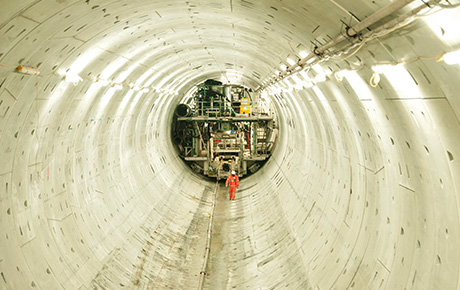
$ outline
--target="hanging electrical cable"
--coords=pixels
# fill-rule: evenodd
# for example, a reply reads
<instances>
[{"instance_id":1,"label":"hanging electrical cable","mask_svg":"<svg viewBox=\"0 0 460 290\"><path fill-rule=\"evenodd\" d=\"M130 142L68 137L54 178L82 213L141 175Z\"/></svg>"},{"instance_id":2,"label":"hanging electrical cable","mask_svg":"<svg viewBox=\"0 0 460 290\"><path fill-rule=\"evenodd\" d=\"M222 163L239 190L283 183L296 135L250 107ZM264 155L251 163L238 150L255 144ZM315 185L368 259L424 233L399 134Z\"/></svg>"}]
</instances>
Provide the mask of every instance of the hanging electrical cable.
<instances>
[{"instance_id":1,"label":"hanging electrical cable","mask_svg":"<svg viewBox=\"0 0 460 290\"><path fill-rule=\"evenodd\" d=\"M385 36L395 31L408 25L418 18L425 17L437 12L441 11L445 8L449 9L456 8L457 4L453 4L449 5L441 4L441 0L433 0L418 6L410 11L364 34L360 34L359 37L351 36L348 38L349 42L333 51L326 51L329 49L339 45L347 39L342 36L338 36L330 42L321 47L316 47L313 53L300 60L295 64L278 74L273 78L267 81L265 85L261 86L257 91L262 91L268 87L275 84L294 73L300 70L309 70L312 66L339 56L348 55L340 60L349 58L354 55L360 50L369 42L377 38ZM394 12L399 10L408 4L404 5L400 4L396 6L382 8L385 12L379 11L373 14L371 21L363 20L362 23L377 23L380 19L374 14L382 16L391 11ZM361 26L355 27L354 31L365 29ZM395 7L401 7L398 9Z\"/></svg>"}]
</instances>

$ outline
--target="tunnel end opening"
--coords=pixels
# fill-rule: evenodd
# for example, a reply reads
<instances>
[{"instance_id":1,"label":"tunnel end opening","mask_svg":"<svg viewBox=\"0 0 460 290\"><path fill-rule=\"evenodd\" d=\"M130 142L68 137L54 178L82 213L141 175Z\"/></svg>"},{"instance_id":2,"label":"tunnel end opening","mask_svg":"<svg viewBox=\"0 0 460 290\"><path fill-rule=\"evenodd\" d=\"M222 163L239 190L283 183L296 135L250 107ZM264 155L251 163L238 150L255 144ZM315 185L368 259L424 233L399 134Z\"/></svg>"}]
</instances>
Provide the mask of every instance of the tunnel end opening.
<instances>
[{"instance_id":1,"label":"tunnel end opening","mask_svg":"<svg viewBox=\"0 0 460 290\"><path fill-rule=\"evenodd\" d=\"M277 134L276 111L269 100L261 98L260 94L238 84L226 84L212 79L208 79L191 88L176 107L172 122L171 138L177 153L181 158L194 172L215 180L225 179L233 170L241 177L250 175L258 171L267 161L270 157L276 141Z\"/></svg>"}]
</instances>

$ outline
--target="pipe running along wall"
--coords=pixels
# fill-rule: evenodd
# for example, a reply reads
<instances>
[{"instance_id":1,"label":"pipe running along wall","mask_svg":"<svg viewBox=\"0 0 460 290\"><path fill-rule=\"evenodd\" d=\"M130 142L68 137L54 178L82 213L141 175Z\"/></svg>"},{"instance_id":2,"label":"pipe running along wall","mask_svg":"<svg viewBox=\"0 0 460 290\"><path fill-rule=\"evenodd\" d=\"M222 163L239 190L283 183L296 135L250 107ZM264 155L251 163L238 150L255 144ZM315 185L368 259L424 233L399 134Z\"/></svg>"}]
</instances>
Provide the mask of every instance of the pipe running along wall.
<instances>
[{"instance_id":1,"label":"pipe running along wall","mask_svg":"<svg viewBox=\"0 0 460 290\"><path fill-rule=\"evenodd\" d=\"M350 20L347 10L363 19L390 1L354 1L342 7L335 1L235 1L210 3L206 1L65 1L0 1L0 161L0 288L5 289L137 289L187 289L198 286L214 185L191 173L171 148L170 122L178 101L195 84L211 77L257 89L280 66L303 57L311 42L340 35L342 22ZM217 250L223 267L208 275L206 284L239 289L275 288L306 289L459 289L459 166L460 114L458 67L426 58L459 48L458 9L446 9L367 44L350 59L336 58L320 64L324 70L358 69L343 74L340 83L331 76L311 87L293 88L291 81L283 82L268 96L278 109L280 133L276 149L267 164L252 177L242 180L235 203L217 204L216 211L225 218L215 226L225 238ZM413 58L417 60L379 70L380 81L374 89L367 82L374 73L370 67L378 62L402 62ZM15 67L21 65L40 70L40 76L17 73Z\"/></svg>"}]
</instances>

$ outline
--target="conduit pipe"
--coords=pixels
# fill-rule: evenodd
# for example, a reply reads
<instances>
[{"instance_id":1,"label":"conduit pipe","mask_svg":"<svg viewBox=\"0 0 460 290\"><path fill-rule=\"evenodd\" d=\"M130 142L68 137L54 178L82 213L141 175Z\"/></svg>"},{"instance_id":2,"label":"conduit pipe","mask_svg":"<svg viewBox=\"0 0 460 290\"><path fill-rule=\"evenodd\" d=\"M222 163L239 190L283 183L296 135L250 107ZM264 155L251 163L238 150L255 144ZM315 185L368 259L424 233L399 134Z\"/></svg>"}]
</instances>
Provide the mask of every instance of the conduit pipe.
<instances>
[{"instance_id":1,"label":"conduit pipe","mask_svg":"<svg viewBox=\"0 0 460 290\"><path fill-rule=\"evenodd\" d=\"M354 37L358 33L364 29L397 11L415 1L413 0L403 0L401 1L397 1L381 9L354 26L347 29L347 35L350 37ZM310 54L296 63L289 67L284 71L279 74L279 76L274 78L274 80L259 88L258 91L262 90L270 84L274 84L293 72L302 68L306 63L310 64L314 62L314 58L316 58L329 48L331 48L348 39L344 35L340 35L323 46L317 48ZM437 4L441 0L433 0L423 4L403 15L394 19L375 29L365 34L370 35L396 25L413 15L418 13L425 8L431 8L430 5ZM357 39L356 41L352 41L350 45L346 46L347 49L364 41L361 39ZM333 54L337 54L345 48L343 47L338 50ZM350 31L354 31L356 33L350 36Z\"/></svg>"},{"instance_id":2,"label":"conduit pipe","mask_svg":"<svg viewBox=\"0 0 460 290\"><path fill-rule=\"evenodd\" d=\"M202 268L200 272L200 280L198 288L198 290L202 290L203 289L204 281L206 274L206 270L209 258L211 241L212 233L213 220L216 202L217 200L217 193L219 186L219 182L216 182L216 186L214 192L214 197L211 212L209 215L209 220L207 234L207 239L204 257L204 260Z\"/></svg>"},{"instance_id":3,"label":"conduit pipe","mask_svg":"<svg viewBox=\"0 0 460 290\"><path fill-rule=\"evenodd\" d=\"M437 4L440 0L432 0L417 7L408 12L398 17L371 31L370 31L363 35L363 39L359 40L357 39L349 44L340 48L333 52L329 53L329 56L340 55L359 44L372 40L375 37L380 33L386 33L392 29L403 23L411 17L415 17L423 10L429 8L433 5Z\"/></svg>"},{"instance_id":4,"label":"conduit pipe","mask_svg":"<svg viewBox=\"0 0 460 290\"><path fill-rule=\"evenodd\" d=\"M362 30L368 27L386 17L401 9L409 4L415 0L399 0L401 1L396 1L381 9L372 14L368 17L354 26L347 28L347 35L351 37L355 36ZM341 34L338 38L341 36L345 39Z\"/></svg>"},{"instance_id":5,"label":"conduit pipe","mask_svg":"<svg viewBox=\"0 0 460 290\"><path fill-rule=\"evenodd\" d=\"M341 34L336 37L328 43L320 47L315 49L314 54L318 55L321 54L328 49L340 43L345 40L349 37L355 37L363 30L374 24L384 18L392 14L406 6L415 0L400 0L392 3L377 11L357 24L351 27L347 27L346 32L346 36ZM302 60L300 63L303 64Z\"/></svg>"},{"instance_id":6,"label":"conduit pipe","mask_svg":"<svg viewBox=\"0 0 460 290\"><path fill-rule=\"evenodd\" d=\"M432 0L427 2L396 18L370 31L363 35L361 39L356 39L346 45L339 48L334 51L328 53L327 57L339 56L347 52L351 49L361 44L369 41L375 38L383 35L392 29L403 23L412 17L416 17L418 13L425 9L429 8L433 5L437 4L440 0ZM320 60L310 62L311 65L313 65L320 62Z\"/></svg>"}]
</instances>

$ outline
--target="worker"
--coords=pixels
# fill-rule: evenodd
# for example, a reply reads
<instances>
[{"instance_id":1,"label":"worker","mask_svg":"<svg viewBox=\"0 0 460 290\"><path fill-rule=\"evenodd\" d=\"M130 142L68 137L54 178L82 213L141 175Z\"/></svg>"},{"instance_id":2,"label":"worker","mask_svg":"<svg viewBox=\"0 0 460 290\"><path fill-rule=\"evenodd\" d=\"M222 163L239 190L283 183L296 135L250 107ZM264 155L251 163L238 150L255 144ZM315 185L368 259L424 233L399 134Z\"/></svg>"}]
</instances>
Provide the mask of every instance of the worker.
<instances>
[{"instance_id":1,"label":"worker","mask_svg":"<svg viewBox=\"0 0 460 290\"><path fill-rule=\"evenodd\" d=\"M233 172L232 170L231 175L229 175L226 181L226 187L229 187L229 200L234 200L235 198L236 188L239 187L239 179L234 170Z\"/></svg>"}]
</instances>

